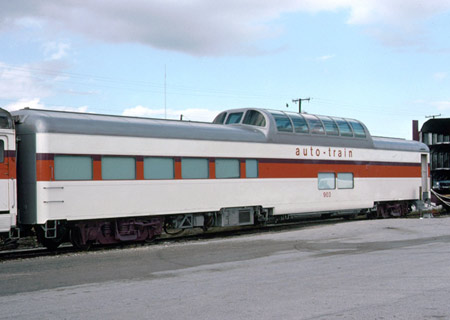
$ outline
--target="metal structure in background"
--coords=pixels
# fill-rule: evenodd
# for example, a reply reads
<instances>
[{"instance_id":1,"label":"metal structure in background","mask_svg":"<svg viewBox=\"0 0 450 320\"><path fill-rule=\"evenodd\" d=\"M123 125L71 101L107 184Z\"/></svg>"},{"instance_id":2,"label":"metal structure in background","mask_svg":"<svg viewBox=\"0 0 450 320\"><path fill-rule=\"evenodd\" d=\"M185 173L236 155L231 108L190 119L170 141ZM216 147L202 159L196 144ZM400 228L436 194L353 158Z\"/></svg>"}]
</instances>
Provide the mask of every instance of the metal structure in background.
<instances>
[{"instance_id":1,"label":"metal structure in background","mask_svg":"<svg viewBox=\"0 0 450 320\"><path fill-rule=\"evenodd\" d=\"M442 203L448 208L450 208L450 201L448 197L450 194L450 118L437 118L433 117L425 122L422 127L420 133L420 141L426 144L430 150L430 158L431 190L434 196L432 199L438 203Z\"/></svg>"}]
</instances>

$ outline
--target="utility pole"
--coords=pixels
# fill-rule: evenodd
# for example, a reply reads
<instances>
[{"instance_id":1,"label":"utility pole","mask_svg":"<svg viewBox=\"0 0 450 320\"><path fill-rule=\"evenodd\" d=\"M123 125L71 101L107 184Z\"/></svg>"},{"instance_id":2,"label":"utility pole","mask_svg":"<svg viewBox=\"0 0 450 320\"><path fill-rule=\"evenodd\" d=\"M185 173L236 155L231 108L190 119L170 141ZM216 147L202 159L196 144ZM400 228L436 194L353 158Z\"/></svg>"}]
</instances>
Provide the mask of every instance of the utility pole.
<instances>
[{"instance_id":1,"label":"utility pole","mask_svg":"<svg viewBox=\"0 0 450 320\"><path fill-rule=\"evenodd\" d=\"M165 119L167 119L167 111L166 94L166 77L167 79L166 72L166 64L164 67L164 72L165 70L164 75L164 109Z\"/></svg>"},{"instance_id":2,"label":"utility pole","mask_svg":"<svg viewBox=\"0 0 450 320\"><path fill-rule=\"evenodd\" d=\"M435 114L437 115L433 115L425 116L425 118L429 118L436 119L434 118L439 117L442 115L440 114Z\"/></svg>"},{"instance_id":3,"label":"utility pole","mask_svg":"<svg viewBox=\"0 0 450 320\"><path fill-rule=\"evenodd\" d=\"M309 98L305 98L293 99L292 101L293 103L297 103L298 101L299 109L299 113L301 113L302 112L301 107L302 101L308 101L308 102L312 99L308 97Z\"/></svg>"}]
</instances>

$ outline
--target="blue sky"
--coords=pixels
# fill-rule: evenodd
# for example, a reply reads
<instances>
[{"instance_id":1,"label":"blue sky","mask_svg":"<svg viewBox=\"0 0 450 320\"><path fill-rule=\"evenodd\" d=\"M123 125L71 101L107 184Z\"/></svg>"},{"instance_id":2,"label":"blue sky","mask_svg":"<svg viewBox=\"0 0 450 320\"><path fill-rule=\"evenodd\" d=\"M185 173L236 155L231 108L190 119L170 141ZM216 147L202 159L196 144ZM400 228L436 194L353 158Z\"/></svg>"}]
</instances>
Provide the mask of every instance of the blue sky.
<instances>
[{"instance_id":1,"label":"blue sky","mask_svg":"<svg viewBox=\"0 0 450 320\"><path fill-rule=\"evenodd\" d=\"M228 1L218 2L203 0L142 0L38 1L16 0L0 2L0 107L11 110L26 107L154 117L178 118L183 113L184 119L210 121L220 110L245 107L256 107L295 111L299 109L291 100L311 97L310 102L303 102L302 110L311 113L356 118L365 123L373 135L411 138L411 121L416 118L422 124L428 115L450 116L450 0L328 0Z\"/></svg>"}]
</instances>

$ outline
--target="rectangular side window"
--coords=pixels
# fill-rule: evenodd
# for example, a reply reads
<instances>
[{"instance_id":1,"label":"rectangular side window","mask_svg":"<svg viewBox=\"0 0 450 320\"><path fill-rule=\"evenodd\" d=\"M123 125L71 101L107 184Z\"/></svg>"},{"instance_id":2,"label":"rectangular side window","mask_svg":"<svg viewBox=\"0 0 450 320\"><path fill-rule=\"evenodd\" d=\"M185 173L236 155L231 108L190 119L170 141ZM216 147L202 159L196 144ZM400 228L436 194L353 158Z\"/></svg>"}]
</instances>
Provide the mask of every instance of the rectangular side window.
<instances>
[{"instance_id":1,"label":"rectangular side window","mask_svg":"<svg viewBox=\"0 0 450 320\"><path fill-rule=\"evenodd\" d=\"M229 114L227 120L226 119L226 124L229 124L240 123L241 119L243 115L243 112L236 112L238 113L233 113Z\"/></svg>"},{"instance_id":2,"label":"rectangular side window","mask_svg":"<svg viewBox=\"0 0 450 320\"><path fill-rule=\"evenodd\" d=\"M182 176L183 179L205 179L209 178L209 160L200 158L181 158Z\"/></svg>"},{"instance_id":3,"label":"rectangular side window","mask_svg":"<svg viewBox=\"0 0 450 320\"><path fill-rule=\"evenodd\" d=\"M337 185L338 189L353 189L354 187L354 180L353 173L338 173L337 176Z\"/></svg>"},{"instance_id":4,"label":"rectangular side window","mask_svg":"<svg viewBox=\"0 0 450 320\"><path fill-rule=\"evenodd\" d=\"M54 174L55 180L92 180L93 176L92 156L80 156L58 155L54 155Z\"/></svg>"},{"instance_id":5,"label":"rectangular side window","mask_svg":"<svg viewBox=\"0 0 450 320\"><path fill-rule=\"evenodd\" d=\"M246 162L246 177L249 178L258 178L258 161L253 159L247 159Z\"/></svg>"},{"instance_id":6,"label":"rectangular side window","mask_svg":"<svg viewBox=\"0 0 450 320\"><path fill-rule=\"evenodd\" d=\"M318 189L321 190L330 190L335 189L335 183L336 185L335 178L335 174L333 173L319 173L318 176Z\"/></svg>"},{"instance_id":7,"label":"rectangular side window","mask_svg":"<svg viewBox=\"0 0 450 320\"><path fill-rule=\"evenodd\" d=\"M216 178L220 179L227 178L239 178L240 176L240 165L239 160L235 159L216 159L215 162L215 168Z\"/></svg>"},{"instance_id":8,"label":"rectangular side window","mask_svg":"<svg viewBox=\"0 0 450 320\"><path fill-rule=\"evenodd\" d=\"M152 157L144 157L144 179L174 179L174 161L172 158Z\"/></svg>"},{"instance_id":9,"label":"rectangular side window","mask_svg":"<svg viewBox=\"0 0 450 320\"><path fill-rule=\"evenodd\" d=\"M4 161L4 141L2 140L0 140L0 163L3 163Z\"/></svg>"},{"instance_id":10,"label":"rectangular side window","mask_svg":"<svg viewBox=\"0 0 450 320\"><path fill-rule=\"evenodd\" d=\"M102 159L102 179L107 180L134 180L136 177L136 163L134 157L127 157L107 156L103 156Z\"/></svg>"}]
</instances>

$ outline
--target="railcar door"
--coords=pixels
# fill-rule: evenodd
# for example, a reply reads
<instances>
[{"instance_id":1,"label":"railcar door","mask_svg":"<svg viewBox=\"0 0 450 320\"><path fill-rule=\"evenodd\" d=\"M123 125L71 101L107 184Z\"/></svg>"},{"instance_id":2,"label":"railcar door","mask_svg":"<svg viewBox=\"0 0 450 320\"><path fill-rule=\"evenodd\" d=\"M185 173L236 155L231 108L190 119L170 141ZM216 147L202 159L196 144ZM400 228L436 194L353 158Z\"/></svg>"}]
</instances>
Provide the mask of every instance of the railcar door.
<instances>
[{"instance_id":1,"label":"railcar door","mask_svg":"<svg viewBox=\"0 0 450 320\"><path fill-rule=\"evenodd\" d=\"M9 159L7 156L8 145L8 141L7 136L0 135L0 212L4 213L9 211L9 194L10 186L9 188L10 181L9 177L10 173L9 166Z\"/></svg>"},{"instance_id":2,"label":"railcar door","mask_svg":"<svg viewBox=\"0 0 450 320\"><path fill-rule=\"evenodd\" d=\"M421 157L421 172L422 184L421 182L422 188L422 195L421 193L422 200L426 200L429 196L428 191L429 193L428 180L429 182L428 171L428 155L426 154L422 154Z\"/></svg>"},{"instance_id":3,"label":"railcar door","mask_svg":"<svg viewBox=\"0 0 450 320\"><path fill-rule=\"evenodd\" d=\"M11 227L15 227L17 222L16 189L15 190L16 182L15 146L15 137L14 122L10 113L5 110L0 108L0 233L11 232Z\"/></svg>"},{"instance_id":4,"label":"railcar door","mask_svg":"<svg viewBox=\"0 0 450 320\"><path fill-rule=\"evenodd\" d=\"M16 205L15 182L15 159L8 147L8 143L14 143L14 135L8 135L0 133L0 233L10 232L12 227L16 225Z\"/></svg>"}]
</instances>

